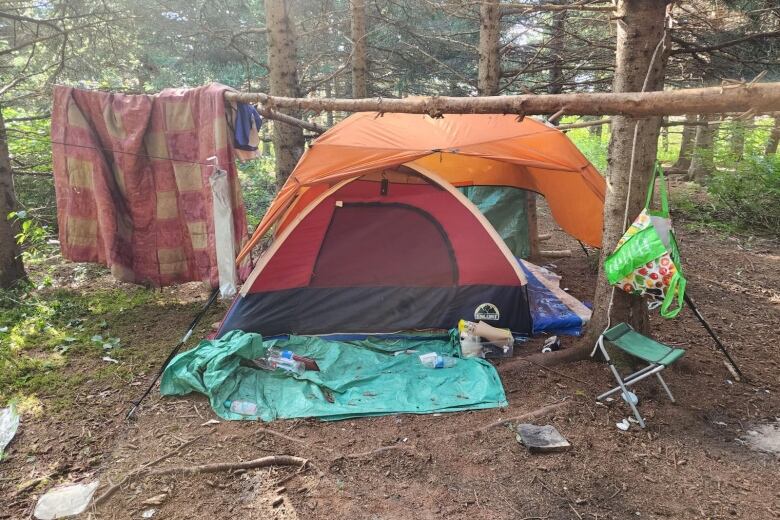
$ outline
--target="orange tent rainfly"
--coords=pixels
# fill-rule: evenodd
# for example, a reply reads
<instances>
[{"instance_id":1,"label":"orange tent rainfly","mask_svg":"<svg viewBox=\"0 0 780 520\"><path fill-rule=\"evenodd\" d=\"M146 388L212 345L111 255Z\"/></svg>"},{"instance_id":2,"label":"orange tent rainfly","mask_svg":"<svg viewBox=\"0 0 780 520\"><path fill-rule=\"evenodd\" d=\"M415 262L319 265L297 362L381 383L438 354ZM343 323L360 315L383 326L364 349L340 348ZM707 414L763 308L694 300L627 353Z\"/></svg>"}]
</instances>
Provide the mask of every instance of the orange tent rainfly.
<instances>
[{"instance_id":1,"label":"orange tent rainfly","mask_svg":"<svg viewBox=\"0 0 780 520\"><path fill-rule=\"evenodd\" d=\"M241 252L242 258L284 214L288 220L316 198L309 190L320 193L338 181L401 166L409 167L424 176L434 173L454 186L485 185L517 187L544 195L556 221L566 232L588 245L600 248L601 242L605 180L566 136L554 127L531 118L518 121L515 115L450 115L440 118L411 114L357 113L344 120L319 137L305 154L261 221L251 241Z\"/></svg>"},{"instance_id":2,"label":"orange tent rainfly","mask_svg":"<svg viewBox=\"0 0 780 520\"><path fill-rule=\"evenodd\" d=\"M529 118L519 121L512 115L451 115L437 119L422 115L358 113L335 126L311 145L267 212L242 256L273 226L276 236L270 248L263 254L220 327L220 335L235 329L272 334L284 333L385 332L425 328L450 328L461 318L484 321L522 333L532 333L526 274L489 222L456 187L476 185L513 187L543 194L557 223L568 233L592 247L601 245L604 180L564 134L551 126Z\"/></svg>"}]
</instances>

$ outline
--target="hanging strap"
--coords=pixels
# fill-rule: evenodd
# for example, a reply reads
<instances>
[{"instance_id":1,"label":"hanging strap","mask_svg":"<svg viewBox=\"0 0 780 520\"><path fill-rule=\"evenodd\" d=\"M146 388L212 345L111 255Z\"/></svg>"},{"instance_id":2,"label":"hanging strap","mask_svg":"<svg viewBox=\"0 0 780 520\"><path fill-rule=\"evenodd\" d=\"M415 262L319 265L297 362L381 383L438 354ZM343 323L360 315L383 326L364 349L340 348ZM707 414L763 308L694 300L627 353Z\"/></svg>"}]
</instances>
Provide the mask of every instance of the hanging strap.
<instances>
[{"instance_id":1,"label":"hanging strap","mask_svg":"<svg viewBox=\"0 0 780 520\"><path fill-rule=\"evenodd\" d=\"M657 180L660 180L659 187L659 191L661 206L661 212L653 212L655 215L669 218L669 206L667 192L666 182L663 170L659 161L656 160L647 193L645 207L649 210L652 203L655 186Z\"/></svg>"},{"instance_id":2,"label":"hanging strap","mask_svg":"<svg viewBox=\"0 0 780 520\"><path fill-rule=\"evenodd\" d=\"M670 319L676 317L682 309L686 284L686 280L678 270L672 275L672 276L663 302L660 309L660 315L666 319ZM675 308L670 308L674 303L675 297L677 301Z\"/></svg>"}]
</instances>

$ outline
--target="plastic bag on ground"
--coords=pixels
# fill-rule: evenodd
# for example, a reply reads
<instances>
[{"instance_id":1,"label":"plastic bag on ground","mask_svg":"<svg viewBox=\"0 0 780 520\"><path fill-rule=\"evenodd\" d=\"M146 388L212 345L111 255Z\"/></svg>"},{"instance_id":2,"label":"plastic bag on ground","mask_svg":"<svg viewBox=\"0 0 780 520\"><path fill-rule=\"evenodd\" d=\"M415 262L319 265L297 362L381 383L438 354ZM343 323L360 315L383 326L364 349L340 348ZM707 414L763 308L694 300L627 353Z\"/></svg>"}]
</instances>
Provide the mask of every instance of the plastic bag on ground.
<instances>
[{"instance_id":1,"label":"plastic bag on ground","mask_svg":"<svg viewBox=\"0 0 780 520\"><path fill-rule=\"evenodd\" d=\"M39 520L50 520L77 515L85 511L89 505L93 495L99 485L99 480L88 484L76 484L59 486L52 489L39 498L34 511L34 517Z\"/></svg>"},{"instance_id":2,"label":"plastic bag on ground","mask_svg":"<svg viewBox=\"0 0 780 520\"><path fill-rule=\"evenodd\" d=\"M20 420L19 416L14 407L12 406L6 408L0 409L0 460L2 460L4 455L4 451L16 434Z\"/></svg>"}]
</instances>

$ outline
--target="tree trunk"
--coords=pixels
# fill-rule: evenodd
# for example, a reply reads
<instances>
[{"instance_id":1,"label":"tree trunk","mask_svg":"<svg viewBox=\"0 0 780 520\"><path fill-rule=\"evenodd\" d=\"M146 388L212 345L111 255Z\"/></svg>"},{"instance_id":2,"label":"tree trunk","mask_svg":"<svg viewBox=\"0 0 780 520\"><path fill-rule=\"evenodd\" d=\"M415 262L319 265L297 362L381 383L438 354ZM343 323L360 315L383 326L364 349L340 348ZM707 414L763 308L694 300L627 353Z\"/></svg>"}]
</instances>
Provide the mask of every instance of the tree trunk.
<instances>
[{"instance_id":1,"label":"tree trunk","mask_svg":"<svg viewBox=\"0 0 780 520\"><path fill-rule=\"evenodd\" d=\"M18 281L26 278L20 250L15 238L18 231L16 226L7 218L9 213L16 209L16 201L14 192L11 166L4 120L0 109L0 288L8 288L12 286Z\"/></svg>"},{"instance_id":2,"label":"tree trunk","mask_svg":"<svg viewBox=\"0 0 780 520\"><path fill-rule=\"evenodd\" d=\"M677 160L673 166L674 169L683 170L687 171L690 166L692 149L697 127L693 125L684 125L682 132L680 150ZM685 121L692 123L696 121L696 116L687 115Z\"/></svg>"},{"instance_id":3,"label":"tree trunk","mask_svg":"<svg viewBox=\"0 0 780 520\"><path fill-rule=\"evenodd\" d=\"M295 98L299 96L299 90L297 74L297 54L294 35L286 7L287 2L283 0L265 0L265 10L267 30L270 95ZM277 186L281 187L294 169L304 150L305 143L302 129L291 125L274 123L272 139L275 153ZM300 112L293 110L286 110L289 115L300 119Z\"/></svg>"},{"instance_id":4,"label":"tree trunk","mask_svg":"<svg viewBox=\"0 0 780 520\"><path fill-rule=\"evenodd\" d=\"M669 152L669 131L668 126L662 126L661 131L661 136L662 148L664 152ZM663 121L664 123L668 122L668 118L664 118Z\"/></svg>"},{"instance_id":5,"label":"tree trunk","mask_svg":"<svg viewBox=\"0 0 780 520\"><path fill-rule=\"evenodd\" d=\"M482 0L480 8L479 57L478 68L478 93L482 96L494 96L498 94L500 70L499 53L500 21L499 0Z\"/></svg>"},{"instance_id":6,"label":"tree trunk","mask_svg":"<svg viewBox=\"0 0 780 520\"><path fill-rule=\"evenodd\" d=\"M556 11L552 16L552 32L550 41L548 46L552 54L552 64L549 70L549 82L547 88L548 94L560 94L562 91L563 74L562 70L565 48L565 22L568 11ZM553 3L565 3L565 0L557 0Z\"/></svg>"},{"instance_id":7,"label":"tree trunk","mask_svg":"<svg viewBox=\"0 0 780 520\"><path fill-rule=\"evenodd\" d=\"M765 152L766 155L776 154L778 149L778 145L780 142L780 116L775 116L774 121L774 125L770 133L770 135L766 145Z\"/></svg>"},{"instance_id":8,"label":"tree trunk","mask_svg":"<svg viewBox=\"0 0 780 520\"><path fill-rule=\"evenodd\" d=\"M368 97L367 83L367 53L366 30L366 9L365 0L352 0L351 11L351 33L353 44L352 69L352 98L364 98Z\"/></svg>"},{"instance_id":9,"label":"tree trunk","mask_svg":"<svg viewBox=\"0 0 780 520\"><path fill-rule=\"evenodd\" d=\"M704 183L709 176L713 165L712 162L713 145L716 128L714 125L697 125L694 149L692 153L691 161L686 180ZM708 115L701 115L698 122L710 122L713 118Z\"/></svg>"},{"instance_id":10,"label":"tree trunk","mask_svg":"<svg viewBox=\"0 0 780 520\"><path fill-rule=\"evenodd\" d=\"M599 142L601 142L603 133L603 129L604 125L598 124L600 125L594 125L588 128L588 130L591 136L598 138ZM594 117L593 120L597 120L600 118Z\"/></svg>"},{"instance_id":11,"label":"tree trunk","mask_svg":"<svg viewBox=\"0 0 780 520\"><path fill-rule=\"evenodd\" d=\"M646 190L656 157L661 118L655 117L640 120L624 117L614 117L608 153L607 190L605 199L603 244L600 255L598 279L595 298L595 306L588 332L588 343L593 344L608 324L614 325L625 321L644 334L647 330L647 312L644 300L635 296L631 296L619 289L614 289L614 299L610 310L610 302L613 289L607 282L604 272L604 259L610 254L627 227L640 211L643 205ZM616 65L613 92L641 91L647 79L645 90L661 90L663 87L666 57L658 46L664 35L666 0L619 0L617 7L617 44Z\"/></svg>"},{"instance_id":12,"label":"tree trunk","mask_svg":"<svg viewBox=\"0 0 780 520\"><path fill-rule=\"evenodd\" d=\"M335 77L333 80L326 83L326 96L330 97L334 95L334 91L336 83ZM326 112L326 124L328 128L332 127L334 123L334 112L331 110Z\"/></svg>"},{"instance_id":13,"label":"tree trunk","mask_svg":"<svg viewBox=\"0 0 780 520\"><path fill-rule=\"evenodd\" d=\"M741 161L744 155L746 124L741 120L733 120L731 127L731 138L730 145L731 153L737 161ZM752 118L750 122L752 125Z\"/></svg>"}]
</instances>

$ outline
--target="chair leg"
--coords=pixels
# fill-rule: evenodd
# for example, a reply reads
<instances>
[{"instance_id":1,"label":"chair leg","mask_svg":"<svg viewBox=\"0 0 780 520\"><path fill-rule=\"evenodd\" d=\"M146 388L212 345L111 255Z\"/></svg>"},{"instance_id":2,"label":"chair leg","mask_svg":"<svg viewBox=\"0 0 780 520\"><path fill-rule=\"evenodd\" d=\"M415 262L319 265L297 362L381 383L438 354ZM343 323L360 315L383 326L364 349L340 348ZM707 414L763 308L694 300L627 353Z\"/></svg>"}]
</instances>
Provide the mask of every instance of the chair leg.
<instances>
[{"instance_id":1,"label":"chair leg","mask_svg":"<svg viewBox=\"0 0 780 520\"><path fill-rule=\"evenodd\" d=\"M645 423L643 419L635 405L628 396L629 391L619 374L613 363L609 363L610 368L620 387L623 393L626 397L625 401L628 403L631 409L641 428L645 429Z\"/></svg>"},{"instance_id":2,"label":"chair leg","mask_svg":"<svg viewBox=\"0 0 780 520\"><path fill-rule=\"evenodd\" d=\"M664 379L662 377L659 371L658 373L657 371L656 375L660 383L666 392L672 403L676 403L675 399Z\"/></svg>"}]
</instances>

